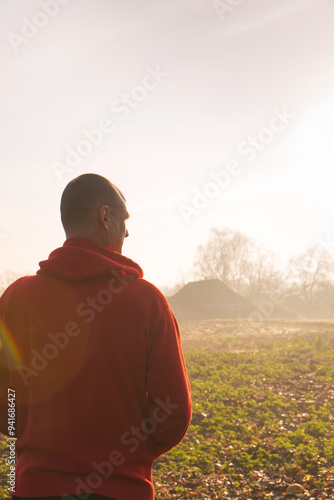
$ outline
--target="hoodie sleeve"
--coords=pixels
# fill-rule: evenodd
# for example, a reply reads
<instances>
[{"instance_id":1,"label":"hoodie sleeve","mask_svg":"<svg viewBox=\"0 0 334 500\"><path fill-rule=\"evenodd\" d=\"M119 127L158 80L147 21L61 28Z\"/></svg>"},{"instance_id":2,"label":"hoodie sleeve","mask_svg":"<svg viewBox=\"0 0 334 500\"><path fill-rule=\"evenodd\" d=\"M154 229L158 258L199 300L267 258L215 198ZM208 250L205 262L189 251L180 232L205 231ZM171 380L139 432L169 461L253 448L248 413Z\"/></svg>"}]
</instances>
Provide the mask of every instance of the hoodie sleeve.
<instances>
[{"instance_id":1,"label":"hoodie sleeve","mask_svg":"<svg viewBox=\"0 0 334 500\"><path fill-rule=\"evenodd\" d=\"M151 436L158 456L168 451L182 440L190 424L192 408L190 390L190 385L183 356L179 328L177 322L169 306L165 312L151 338L151 344L149 348L146 383L148 407L148 416L155 424L155 430Z\"/></svg>"}]
</instances>

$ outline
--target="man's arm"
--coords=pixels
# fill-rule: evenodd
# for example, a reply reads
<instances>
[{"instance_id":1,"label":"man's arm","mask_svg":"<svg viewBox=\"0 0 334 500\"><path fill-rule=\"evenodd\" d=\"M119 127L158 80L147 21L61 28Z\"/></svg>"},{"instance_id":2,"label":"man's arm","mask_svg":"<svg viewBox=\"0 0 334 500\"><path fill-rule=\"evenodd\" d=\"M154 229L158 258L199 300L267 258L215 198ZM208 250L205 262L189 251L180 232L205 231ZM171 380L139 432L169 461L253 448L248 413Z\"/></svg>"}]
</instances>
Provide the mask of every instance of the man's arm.
<instances>
[{"instance_id":1,"label":"man's arm","mask_svg":"<svg viewBox=\"0 0 334 500\"><path fill-rule=\"evenodd\" d=\"M169 306L168 306L152 337L148 359L147 376L148 417L154 421L156 427L151 436L156 448L157 456L168 451L182 440L190 424L192 407L191 402L190 387L181 346L180 334L177 322Z\"/></svg>"}]
</instances>

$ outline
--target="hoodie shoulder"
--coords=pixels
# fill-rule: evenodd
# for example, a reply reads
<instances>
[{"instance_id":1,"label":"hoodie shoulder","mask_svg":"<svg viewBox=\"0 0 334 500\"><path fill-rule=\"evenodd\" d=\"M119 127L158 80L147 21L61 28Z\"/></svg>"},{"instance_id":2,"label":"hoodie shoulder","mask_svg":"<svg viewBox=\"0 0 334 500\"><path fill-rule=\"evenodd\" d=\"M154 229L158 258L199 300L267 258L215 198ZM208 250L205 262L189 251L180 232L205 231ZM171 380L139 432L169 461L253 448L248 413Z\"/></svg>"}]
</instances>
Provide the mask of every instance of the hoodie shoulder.
<instances>
[{"instance_id":1,"label":"hoodie shoulder","mask_svg":"<svg viewBox=\"0 0 334 500\"><path fill-rule=\"evenodd\" d=\"M28 296L26 294L30 292L32 283L35 281L36 276L27 276L21 277L17 279L7 287L0 297L0 306L1 312L7 303L11 303L15 299L20 299L20 297Z\"/></svg>"},{"instance_id":2,"label":"hoodie shoulder","mask_svg":"<svg viewBox=\"0 0 334 500\"><path fill-rule=\"evenodd\" d=\"M146 302L150 300L150 301L159 305L159 308L165 310L169 308L169 304L166 298L160 290L154 285L148 281L142 278L137 279L133 279L131 283L131 287L133 292L136 296L138 300Z\"/></svg>"}]
</instances>

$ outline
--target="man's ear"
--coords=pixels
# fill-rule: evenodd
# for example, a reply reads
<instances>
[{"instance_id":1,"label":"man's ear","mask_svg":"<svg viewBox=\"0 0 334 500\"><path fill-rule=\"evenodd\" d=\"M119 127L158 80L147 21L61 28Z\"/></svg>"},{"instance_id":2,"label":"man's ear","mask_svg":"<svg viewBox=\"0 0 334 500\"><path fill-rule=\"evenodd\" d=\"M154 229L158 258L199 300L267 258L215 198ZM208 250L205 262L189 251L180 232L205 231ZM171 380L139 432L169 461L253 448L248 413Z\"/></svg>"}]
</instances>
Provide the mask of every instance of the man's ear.
<instances>
[{"instance_id":1,"label":"man's ear","mask_svg":"<svg viewBox=\"0 0 334 500\"><path fill-rule=\"evenodd\" d=\"M108 229L109 225L108 225L110 217L110 210L108 206L107 205L103 205L99 210L98 214L99 216L99 221L102 226L106 229Z\"/></svg>"}]
</instances>

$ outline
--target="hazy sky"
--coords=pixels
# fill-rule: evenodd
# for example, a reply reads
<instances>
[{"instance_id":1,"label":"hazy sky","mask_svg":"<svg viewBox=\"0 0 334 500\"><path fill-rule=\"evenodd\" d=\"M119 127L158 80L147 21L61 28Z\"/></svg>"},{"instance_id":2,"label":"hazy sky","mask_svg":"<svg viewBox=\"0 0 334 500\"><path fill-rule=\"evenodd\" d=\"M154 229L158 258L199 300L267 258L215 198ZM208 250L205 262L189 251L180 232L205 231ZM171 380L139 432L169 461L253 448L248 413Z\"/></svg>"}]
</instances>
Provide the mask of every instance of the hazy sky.
<instances>
[{"instance_id":1,"label":"hazy sky","mask_svg":"<svg viewBox=\"0 0 334 500\"><path fill-rule=\"evenodd\" d=\"M324 0L121 0L1 0L0 5L1 45L1 80L0 165L1 171L0 270L9 269L22 273L33 273L54 248L62 245L65 238L59 218L59 202L62 191L69 180L85 172L95 172L107 177L125 193L131 218L128 225L130 236L125 242L122 252L143 266L146 278L159 286L174 284L191 265L197 246L207 240L210 228L232 227L258 239L285 259L334 233L333 159L334 103L334 1Z\"/></svg>"}]
</instances>

